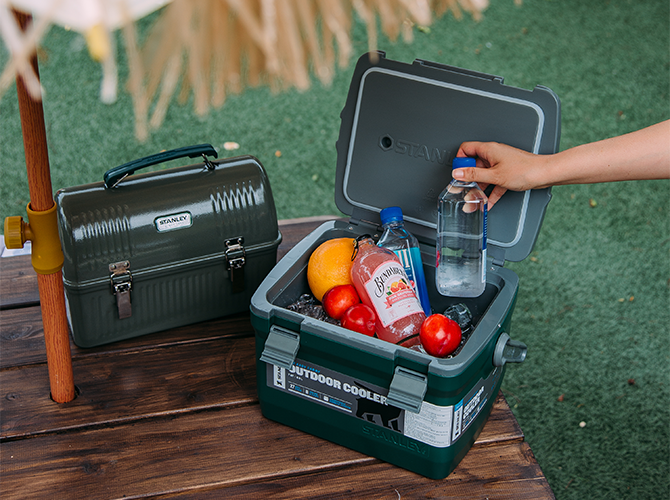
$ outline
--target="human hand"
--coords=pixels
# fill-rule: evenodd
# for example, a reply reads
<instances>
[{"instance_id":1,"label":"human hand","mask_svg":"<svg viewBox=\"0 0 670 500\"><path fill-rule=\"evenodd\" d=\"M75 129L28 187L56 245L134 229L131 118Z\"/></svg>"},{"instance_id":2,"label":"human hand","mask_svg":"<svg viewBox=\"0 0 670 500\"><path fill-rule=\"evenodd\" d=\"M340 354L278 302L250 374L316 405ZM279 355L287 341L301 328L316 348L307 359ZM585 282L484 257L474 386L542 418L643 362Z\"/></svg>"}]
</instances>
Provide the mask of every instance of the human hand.
<instances>
[{"instance_id":1,"label":"human hand","mask_svg":"<svg viewBox=\"0 0 670 500\"><path fill-rule=\"evenodd\" d=\"M457 156L462 157L467 156L476 158L477 168L467 167L455 169L452 174L456 179L468 182L477 182L483 190L491 183L495 186L489 197L488 208L492 208L507 190L521 191L541 187L536 179L542 170L543 157L503 144L492 142L463 142L458 151Z\"/></svg>"}]
</instances>

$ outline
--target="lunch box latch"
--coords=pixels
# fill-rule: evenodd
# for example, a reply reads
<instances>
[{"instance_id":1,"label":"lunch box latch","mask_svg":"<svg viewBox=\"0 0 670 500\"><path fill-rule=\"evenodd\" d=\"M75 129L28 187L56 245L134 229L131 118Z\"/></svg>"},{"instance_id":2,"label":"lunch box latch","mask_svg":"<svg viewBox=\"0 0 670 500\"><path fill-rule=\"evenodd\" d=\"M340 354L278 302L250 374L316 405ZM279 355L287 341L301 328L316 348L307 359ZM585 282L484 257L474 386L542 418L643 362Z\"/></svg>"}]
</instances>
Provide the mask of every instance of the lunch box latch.
<instances>
[{"instance_id":1,"label":"lunch box latch","mask_svg":"<svg viewBox=\"0 0 670 500\"><path fill-rule=\"evenodd\" d=\"M234 293L241 292L244 290L244 266L246 262L246 254L244 246L244 237L236 237L225 241L226 250L225 251L226 264L229 272L229 277L232 284Z\"/></svg>"},{"instance_id":2,"label":"lunch box latch","mask_svg":"<svg viewBox=\"0 0 670 500\"><path fill-rule=\"evenodd\" d=\"M274 325L272 325L269 332L260 360L267 363L287 369L291 368L295 360L300 344L300 335L290 330Z\"/></svg>"},{"instance_id":3,"label":"lunch box latch","mask_svg":"<svg viewBox=\"0 0 670 500\"><path fill-rule=\"evenodd\" d=\"M119 320L129 318L132 314L131 300L132 280L132 274L130 270L130 261L121 261L109 264L110 280L112 289L112 293L116 296L116 300Z\"/></svg>"}]
</instances>

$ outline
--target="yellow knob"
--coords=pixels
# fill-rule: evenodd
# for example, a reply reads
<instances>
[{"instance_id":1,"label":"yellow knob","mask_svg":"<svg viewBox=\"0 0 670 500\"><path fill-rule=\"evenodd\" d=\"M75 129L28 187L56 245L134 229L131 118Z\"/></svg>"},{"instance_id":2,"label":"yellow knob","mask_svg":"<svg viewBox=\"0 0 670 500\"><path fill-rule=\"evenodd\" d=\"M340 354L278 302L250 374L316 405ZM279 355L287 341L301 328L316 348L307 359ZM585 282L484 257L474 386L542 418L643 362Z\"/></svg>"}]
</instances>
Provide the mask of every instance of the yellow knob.
<instances>
[{"instance_id":1,"label":"yellow knob","mask_svg":"<svg viewBox=\"0 0 670 500\"><path fill-rule=\"evenodd\" d=\"M25 224L21 216L12 216L10 217L6 217L4 223L4 234L5 246L9 249L18 249L23 248L24 244L27 239L24 228Z\"/></svg>"},{"instance_id":2,"label":"yellow knob","mask_svg":"<svg viewBox=\"0 0 670 500\"><path fill-rule=\"evenodd\" d=\"M85 34L85 38L87 42L90 55L95 60L99 62L105 60L109 55L111 51L111 45L108 32L106 31L104 26L100 22L87 30Z\"/></svg>"}]
</instances>

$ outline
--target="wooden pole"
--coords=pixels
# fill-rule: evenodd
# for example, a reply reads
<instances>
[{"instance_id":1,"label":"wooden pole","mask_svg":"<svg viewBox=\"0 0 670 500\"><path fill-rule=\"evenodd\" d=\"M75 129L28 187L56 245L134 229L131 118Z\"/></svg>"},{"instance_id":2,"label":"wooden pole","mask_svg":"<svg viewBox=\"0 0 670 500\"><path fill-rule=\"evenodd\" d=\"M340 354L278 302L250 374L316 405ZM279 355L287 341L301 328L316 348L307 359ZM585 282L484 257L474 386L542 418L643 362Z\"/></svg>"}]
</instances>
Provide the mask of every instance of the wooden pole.
<instances>
[{"instance_id":1,"label":"wooden pole","mask_svg":"<svg viewBox=\"0 0 670 500\"><path fill-rule=\"evenodd\" d=\"M37 274L52 400L59 404L73 400L75 396L68 325L67 321L62 273L60 270L52 274ZM46 211L52 208L54 204L48 156L44 115L41 101L35 101L28 92L22 78L18 76L16 82L30 194L30 209L36 212ZM13 11L19 24L24 31L31 20L31 16L21 12ZM31 62L36 74L39 78L37 59L35 54Z\"/></svg>"}]
</instances>

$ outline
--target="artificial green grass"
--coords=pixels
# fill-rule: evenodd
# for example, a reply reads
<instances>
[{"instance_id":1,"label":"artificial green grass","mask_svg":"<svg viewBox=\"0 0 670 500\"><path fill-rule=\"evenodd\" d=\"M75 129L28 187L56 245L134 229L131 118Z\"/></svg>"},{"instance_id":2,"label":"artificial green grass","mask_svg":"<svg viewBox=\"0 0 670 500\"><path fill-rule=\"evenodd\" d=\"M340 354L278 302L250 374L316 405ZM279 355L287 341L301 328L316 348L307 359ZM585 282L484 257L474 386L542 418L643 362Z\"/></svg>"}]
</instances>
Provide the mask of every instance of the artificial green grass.
<instances>
[{"instance_id":1,"label":"artificial green grass","mask_svg":"<svg viewBox=\"0 0 670 500\"><path fill-rule=\"evenodd\" d=\"M523 364L508 366L502 388L558 500L600 498L654 499L670 497L670 467L668 463L670 415L670 233L669 220L670 180L556 187L531 259L507 265L521 277L511 336L528 344L529 356ZM449 15L435 22L428 33L417 31L412 45L379 40L389 58L408 62L420 58L503 76L507 84L531 89L538 83L554 90L562 100L562 149L627 132L670 118L669 7L667 0L525 0L522 7L515 7L512 0L494 0L479 24L467 18L458 23ZM101 180L105 169L165 149L210 141L222 155L254 154L267 168L280 218L339 213L334 203L335 140L353 65L339 72L329 89L316 82L308 92L289 91L275 96L266 88L251 89L238 96L230 96L223 108L199 119L190 106L171 106L164 125L142 145L134 139L131 99L121 90L118 102L108 106L98 100L100 69L89 58L81 36L53 27L45 42L40 68L47 95L44 102L54 189ZM0 216L22 214L28 198L16 97L13 89L0 100ZM362 23L354 25L355 54L363 53L368 48ZM224 141L237 141L242 148L232 153L222 150ZM0 50L3 65L7 54Z\"/></svg>"}]
</instances>

